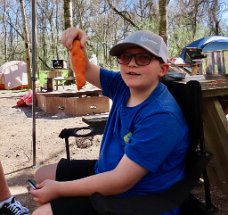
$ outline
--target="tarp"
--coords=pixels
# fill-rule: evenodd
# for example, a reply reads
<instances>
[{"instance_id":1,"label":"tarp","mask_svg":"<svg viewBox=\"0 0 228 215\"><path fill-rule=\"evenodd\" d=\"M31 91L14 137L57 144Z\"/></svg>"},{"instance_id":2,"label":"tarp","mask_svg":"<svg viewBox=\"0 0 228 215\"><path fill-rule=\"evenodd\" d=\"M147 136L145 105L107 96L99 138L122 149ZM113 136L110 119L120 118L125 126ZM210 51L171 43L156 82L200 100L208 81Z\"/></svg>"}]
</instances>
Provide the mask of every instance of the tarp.
<instances>
[{"instance_id":1,"label":"tarp","mask_svg":"<svg viewBox=\"0 0 228 215\"><path fill-rule=\"evenodd\" d=\"M228 50L228 37L220 36L211 36L207 37L204 37L193 42L185 46L182 50L180 57L185 61L186 61L186 49L189 48L198 48L202 49L202 52L210 52L215 51Z\"/></svg>"},{"instance_id":2,"label":"tarp","mask_svg":"<svg viewBox=\"0 0 228 215\"><path fill-rule=\"evenodd\" d=\"M28 84L27 75L27 66L25 62L21 61L11 61L4 64L0 67L0 89L20 89L27 88Z\"/></svg>"}]
</instances>

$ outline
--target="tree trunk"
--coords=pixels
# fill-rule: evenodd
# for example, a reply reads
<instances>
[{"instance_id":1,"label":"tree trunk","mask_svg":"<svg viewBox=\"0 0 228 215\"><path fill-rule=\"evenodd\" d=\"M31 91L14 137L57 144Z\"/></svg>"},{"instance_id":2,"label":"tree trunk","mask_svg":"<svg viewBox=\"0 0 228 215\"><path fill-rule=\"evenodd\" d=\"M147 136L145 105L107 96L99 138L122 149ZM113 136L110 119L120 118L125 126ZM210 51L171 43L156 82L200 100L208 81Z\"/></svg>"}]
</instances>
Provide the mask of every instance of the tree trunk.
<instances>
[{"instance_id":1,"label":"tree trunk","mask_svg":"<svg viewBox=\"0 0 228 215\"><path fill-rule=\"evenodd\" d=\"M72 27L72 0L64 0L64 21L65 29L70 28L68 27ZM68 54L68 78L69 78L74 76L70 66L70 58ZM70 79L69 81L66 81L66 84L70 84L71 83Z\"/></svg>"},{"instance_id":2,"label":"tree trunk","mask_svg":"<svg viewBox=\"0 0 228 215\"><path fill-rule=\"evenodd\" d=\"M3 21L3 25L4 39L4 59L6 63L7 61L7 32L6 27L7 29L6 23L5 19L6 21L6 14L7 10L6 9L6 1L4 1L4 6Z\"/></svg>"},{"instance_id":3,"label":"tree trunk","mask_svg":"<svg viewBox=\"0 0 228 215\"><path fill-rule=\"evenodd\" d=\"M56 35L59 35L59 23L57 18L56 21L55 25L56 29ZM59 1L57 0L56 3L56 12L55 10L56 14L56 17L58 17L59 11ZM58 60L59 58L59 54L58 45L56 45L55 50L56 56ZM56 44L58 44L59 40L58 36L57 38L56 36Z\"/></svg>"},{"instance_id":4,"label":"tree trunk","mask_svg":"<svg viewBox=\"0 0 228 215\"><path fill-rule=\"evenodd\" d=\"M209 34L214 35L219 35L220 31L218 16L217 15L219 6L218 8L218 0L213 0L211 4L211 8L209 10L210 27L210 31L211 33Z\"/></svg>"},{"instance_id":5,"label":"tree trunk","mask_svg":"<svg viewBox=\"0 0 228 215\"><path fill-rule=\"evenodd\" d=\"M32 88L31 71L30 57L29 44L29 38L27 28L27 23L25 14L24 5L24 0L20 0L21 11L23 23L23 29L24 39L26 55L26 60L27 68L28 88L30 89Z\"/></svg>"},{"instance_id":6,"label":"tree trunk","mask_svg":"<svg viewBox=\"0 0 228 215\"><path fill-rule=\"evenodd\" d=\"M159 23L159 34L164 40L166 44L168 39L167 32L167 6L169 1L167 0L159 0L159 14L160 18Z\"/></svg>"}]
</instances>

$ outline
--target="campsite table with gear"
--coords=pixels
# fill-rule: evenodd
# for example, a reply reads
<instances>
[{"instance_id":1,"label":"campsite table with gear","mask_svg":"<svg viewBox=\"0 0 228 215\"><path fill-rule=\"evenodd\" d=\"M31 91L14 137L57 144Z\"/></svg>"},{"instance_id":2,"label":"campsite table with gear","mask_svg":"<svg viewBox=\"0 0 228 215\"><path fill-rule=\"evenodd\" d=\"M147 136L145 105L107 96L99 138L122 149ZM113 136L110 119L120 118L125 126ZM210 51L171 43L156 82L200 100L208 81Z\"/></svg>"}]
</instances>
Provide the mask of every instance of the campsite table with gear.
<instances>
[{"instance_id":1,"label":"campsite table with gear","mask_svg":"<svg viewBox=\"0 0 228 215\"><path fill-rule=\"evenodd\" d=\"M208 167L208 174L210 179L210 183L217 185L228 196L228 119L225 117L228 113L228 77L226 76L214 79L212 78L208 79L201 75L185 77L184 83L190 80L197 80L201 83L203 100L203 119L204 127L205 143L206 149L212 153L213 157Z\"/></svg>"}]
</instances>

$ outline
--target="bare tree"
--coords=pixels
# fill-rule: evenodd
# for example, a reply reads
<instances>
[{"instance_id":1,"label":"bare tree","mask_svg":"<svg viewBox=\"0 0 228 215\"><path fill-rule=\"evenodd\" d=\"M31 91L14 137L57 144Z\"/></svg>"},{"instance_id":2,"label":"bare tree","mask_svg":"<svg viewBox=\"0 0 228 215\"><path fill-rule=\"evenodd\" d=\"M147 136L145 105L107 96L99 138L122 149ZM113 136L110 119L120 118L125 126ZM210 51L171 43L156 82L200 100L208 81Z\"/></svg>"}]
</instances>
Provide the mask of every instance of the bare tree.
<instances>
[{"instance_id":1,"label":"bare tree","mask_svg":"<svg viewBox=\"0 0 228 215\"><path fill-rule=\"evenodd\" d=\"M7 36L6 23L7 25L6 19L6 15L8 8L7 10L6 4L6 0L4 0L3 5L3 24L4 40L4 58L6 62L7 60Z\"/></svg>"},{"instance_id":2,"label":"bare tree","mask_svg":"<svg viewBox=\"0 0 228 215\"><path fill-rule=\"evenodd\" d=\"M46 65L49 60L48 51L49 50L48 43L48 38L47 25L48 19L46 18L45 9L46 9L44 5L43 7L43 3L44 2L41 1L37 2L37 12L39 15L39 17L37 17L37 25L38 38L37 38L39 42L38 42L42 48L40 49L38 46L39 52L39 56L42 60L41 68L44 69L46 69L45 63Z\"/></svg>"},{"instance_id":3,"label":"bare tree","mask_svg":"<svg viewBox=\"0 0 228 215\"><path fill-rule=\"evenodd\" d=\"M209 6L208 11L209 21L210 31L210 35L219 35L221 31L219 24L218 14L219 10L219 7L218 0L212 0L210 5Z\"/></svg>"},{"instance_id":4,"label":"bare tree","mask_svg":"<svg viewBox=\"0 0 228 215\"><path fill-rule=\"evenodd\" d=\"M159 35L163 37L164 40L167 44L168 37L167 32L167 6L169 2L169 0L159 0L159 14L160 18L159 25Z\"/></svg>"},{"instance_id":5,"label":"bare tree","mask_svg":"<svg viewBox=\"0 0 228 215\"><path fill-rule=\"evenodd\" d=\"M65 29L70 28L68 27L72 27L72 22L73 24L72 19L72 0L64 0L63 11L64 9L64 25Z\"/></svg>"},{"instance_id":6,"label":"bare tree","mask_svg":"<svg viewBox=\"0 0 228 215\"><path fill-rule=\"evenodd\" d=\"M65 29L70 28L68 27L72 27L73 22L72 21L72 0L64 0L63 11L64 9L64 25ZM73 72L70 67L70 63L69 54L68 57L68 77L74 77ZM67 84L71 82L72 81L67 81Z\"/></svg>"},{"instance_id":7,"label":"bare tree","mask_svg":"<svg viewBox=\"0 0 228 215\"><path fill-rule=\"evenodd\" d=\"M140 28L132 21L130 16L128 12L126 11L120 11L115 7L113 6L110 0L107 0L108 3L112 10L113 10L121 17L130 24L134 27L138 29Z\"/></svg>"},{"instance_id":8,"label":"bare tree","mask_svg":"<svg viewBox=\"0 0 228 215\"><path fill-rule=\"evenodd\" d=\"M55 25L57 38L56 36L56 45L55 50L57 58L58 59L60 59L58 46L59 40L59 24L60 26L59 17L59 1L61 0L56 0L56 7L55 14L56 20Z\"/></svg>"},{"instance_id":9,"label":"bare tree","mask_svg":"<svg viewBox=\"0 0 228 215\"><path fill-rule=\"evenodd\" d=\"M206 4L207 0L178 0L169 5L169 17L168 21L169 35L169 47L170 55L177 56L179 55L184 46L193 41L199 38L207 35L207 26L205 26L206 21L207 17L207 6Z\"/></svg>"},{"instance_id":10,"label":"bare tree","mask_svg":"<svg viewBox=\"0 0 228 215\"><path fill-rule=\"evenodd\" d=\"M97 55L99 63L112 67L117 63L109 56L108 52L111 46L118 41L126 37L128 33L137 29L148 29L160 34L164 39L168 41L170 54L176 56L187 43L204 36L221 34L228 35L226 28L227 25L222 18L222 14L226 11L227 5L219 0L174 0L169 2L168 0L142 0L134 1L112 0L39 0L37 3L37 33L39 56L39 64L44 69L49 69L50 62L52 58L63 59L68 59L68 52L59 42L61 31L73 25L81 28L85 30L89 37L87 48L89 56L94 53ZM0 3L0 29L2 33L0 35L0 64L10 60L21 60L26 58L25 42L23 26L23 20L21 14L20 0L2 0ZM26 11L28 37L31 31L31 19L30 0L24 0ZM71 70L69 76L73 75Z\"/></svg>"},{"instance_id":11,"label":"bare tree","mask_svg":"<svg viewBox=\"0 0 228 215\"><path fill-rule=\"evenodd\" d=\"M23 21L23 31L25 47L26 57L27 70L28 84L28 88L32 88L31 71L30 56L29 41L29 37L27 27L27 23L24 6L24 0L19 0L21 8L21 12Z\"/></svg>"}]
</instances>

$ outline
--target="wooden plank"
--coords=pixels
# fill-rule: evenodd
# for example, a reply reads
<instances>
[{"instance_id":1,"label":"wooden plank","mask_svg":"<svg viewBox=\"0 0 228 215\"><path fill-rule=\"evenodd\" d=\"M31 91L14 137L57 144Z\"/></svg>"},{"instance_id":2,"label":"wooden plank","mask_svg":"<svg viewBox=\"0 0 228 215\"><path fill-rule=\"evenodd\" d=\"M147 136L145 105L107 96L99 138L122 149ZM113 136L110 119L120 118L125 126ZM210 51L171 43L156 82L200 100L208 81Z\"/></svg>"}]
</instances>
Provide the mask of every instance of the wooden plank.
<instances>
[{"instance_id":1,"label":"wooden plank","mask_svg":"<svg viewBox=\"0 0 228 215\"><path fill-rule=\"evenodd\" d=\"M71 92L65 92L55 91L42 93L42 92L37 93L37 95L43 95L47 97L56 97L54 96L63 97L75 97L92 96L97 96L102 95L102 91L100 89L98 90L89 90L85 91Z\"/></svg>"},{"instance_id":2,"label":"wooden plank","mask_svg":"<svg viewBox=\"0 0 228 215\"><path fill-rule=\"evenodd\" d=\"M44 111L48 113L58 113L62 112L68 114L73 114L79 116L90 114L109 112L109 100L107 97L99 95L100 96L87 96L81 97L75 96L77 97L72 97L72 95L68 97L55 94L51 96L49 95L51 94L37 94L37 105Z\"/></svg>"},{"instance_id":3,"label":"wooden plank","mask_svg":"<svg viewBox=\"0 0 228 215\"><path fill-rule=\"evenodd\" d=\"M228 194L228 122L226 118L225 114L221 105L217 98L203 98L203 117L204 127L205 141L205 145L208 151L209 151L213 154L213 158L208 167L208 172L210 179L212 183L218 186L223 190L225 194Z\"/></svg>"},{"instance_id":4,"label":"wooden plank","mask_svg":"<svg viewBox=\"0 0 228 215\"><path fill-rule=\"evenodd\" d=\"M46 102L46 106L45 109L47 113L55 113L64 112L64 110L60 109L65 106L65 101L60 97L55 97L47 98L45 97Z\"/></svg>"},{"instance_id":5,"label":"wooden plank","mask_svg":"<svg viewBox=\"0 0 228 215\"><path fill-rule=\"evenodd\" d=\"M91 126L96 126L94 127L99 126L97 127L105 125L108 119L109 114L107 113L103 113L105 114L97 114L89 116L82 117L82 121Z\"/></svg>"},{"instance_id":6,"label":"wooden plank","mask_svg":"<svg viewBox=\"0 0 228 215\"><path fill-rule=\"evenodd\" d=\"M223 96L228 95L228 87L226 88L220 88L212 89L202 90L203 97L212 97Z\"/></svg>"},{"instance_id":7,"label":"wooden plank","mask_svg":"<svg viewBox=\"0 0 228 215\"><path fill-rule=\"evenodd\" d=\"M78 115L82 115L91 114L108 112L109 110L109 101L107 97L101 96L90 96L92 97L86 96L88 97L77 98L79 97L74 97L66 98L65 101L65 113L70 113Z\"/></svg>"}]
</instances>

